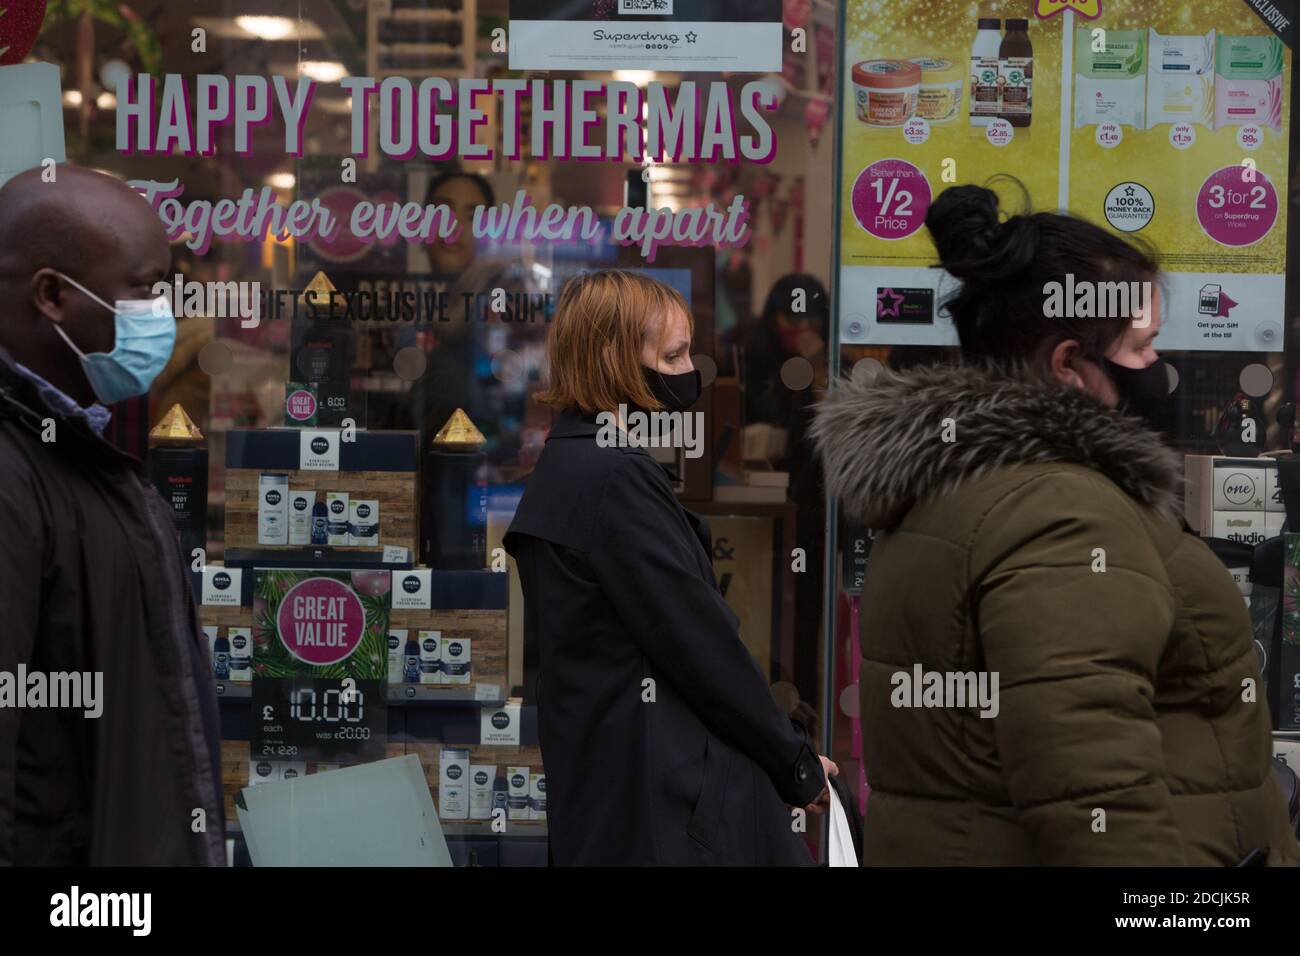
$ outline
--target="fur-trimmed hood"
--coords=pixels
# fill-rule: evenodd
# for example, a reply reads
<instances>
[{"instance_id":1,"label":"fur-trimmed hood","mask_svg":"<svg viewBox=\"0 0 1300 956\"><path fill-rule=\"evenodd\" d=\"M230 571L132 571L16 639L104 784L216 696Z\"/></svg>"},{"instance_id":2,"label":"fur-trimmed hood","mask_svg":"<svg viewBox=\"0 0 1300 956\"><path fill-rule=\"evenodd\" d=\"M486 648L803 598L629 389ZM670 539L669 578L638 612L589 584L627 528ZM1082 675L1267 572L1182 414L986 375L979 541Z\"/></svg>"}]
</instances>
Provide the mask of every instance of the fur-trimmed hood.
<instances>
[{"instance_id":1,"label":"fur-trimmed hood","mask_svg":"<svg viewBox=\"0 0 1300 956\"><path fill-rule=\"evenodd\" d=\"M1179 456L1137 419L1112 410L1081 390L1002 375L973 365L941 365L844 380L818 408L811 433L824 465L826 486L852 516L873 528L888 529L898 524L916 500L928 494L948 492L996 467L1061 461L1099 470L1136 501L1176 520L1180 514L1181 471Z\"/></svg>"}]
</instances>

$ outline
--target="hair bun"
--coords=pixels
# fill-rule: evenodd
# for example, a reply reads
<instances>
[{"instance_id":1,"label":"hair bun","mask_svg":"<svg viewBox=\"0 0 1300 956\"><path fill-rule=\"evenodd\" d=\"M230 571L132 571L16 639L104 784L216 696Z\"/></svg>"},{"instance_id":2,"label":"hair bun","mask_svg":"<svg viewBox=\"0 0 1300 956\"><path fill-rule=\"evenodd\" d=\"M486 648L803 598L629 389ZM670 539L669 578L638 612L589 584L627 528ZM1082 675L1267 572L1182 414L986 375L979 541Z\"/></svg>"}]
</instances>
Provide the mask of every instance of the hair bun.
<instances>
[{"instance_id":1,"label":"hair bun","mask_svg":"<svg viewBox=\"0 0 1300 956\"><path fill-rule=\"evenodd\" d=\"M1016 278L1031 267L1039 242L1039 228L1035 217L1027 214L1013 216L1004 222L999 222L999 198L993 190L982 186L964 185L950 188L941 193L927 213L926 224L936 245L942 266L952 275L965 281L1000 281Z\"/></svg>"},{"instance_id":2,"label":"hair bun","mask_svg":"<svg viewBox=\"0 0 1300 956\"><path fill-rule=\"evenodd\" d=\"M966 279L979 272L996 255L1000 229L998 196L992 189L973 185L962 185L948 188L942 192L929 209L925 220L945 269L958 278Z\"/></svg>"}]
</instances>

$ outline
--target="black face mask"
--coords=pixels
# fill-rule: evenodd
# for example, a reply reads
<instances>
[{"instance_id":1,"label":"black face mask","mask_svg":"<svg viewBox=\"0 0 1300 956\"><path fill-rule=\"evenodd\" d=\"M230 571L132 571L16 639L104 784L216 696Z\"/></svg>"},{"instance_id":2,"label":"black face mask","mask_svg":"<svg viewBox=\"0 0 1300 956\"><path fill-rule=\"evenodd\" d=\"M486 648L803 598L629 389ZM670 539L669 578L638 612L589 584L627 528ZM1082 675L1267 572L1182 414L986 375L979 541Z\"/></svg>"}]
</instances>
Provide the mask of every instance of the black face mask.
<instances>
[{"instance_id":1,"label":"black face mask","mask_svg":"<svg viewBox=\"0 0 1300 956\"><path fill-rule=\"evenodd\" d=\"M692 406L700 396L702 388L700 373L696 370L679 374L666 374L642 365L642 370L645 383L652 394L669 412L681 412Z\"/></svg>"},{"instance_id":2,"label":"black face mask","mask_svg":"<svg viewBox=\"0 0 1300 956\"><path fill-rule=\"evenodd\" d=\"M1101 364L1114 384L1119 397L1119 409L1142 418L1152 427L1158 430L1164 430L1168 423L1171 408L1168 375L1163 361L1158 361L1142 369L1129 368L1103 358Z\"/></svg>"}]
</instances>

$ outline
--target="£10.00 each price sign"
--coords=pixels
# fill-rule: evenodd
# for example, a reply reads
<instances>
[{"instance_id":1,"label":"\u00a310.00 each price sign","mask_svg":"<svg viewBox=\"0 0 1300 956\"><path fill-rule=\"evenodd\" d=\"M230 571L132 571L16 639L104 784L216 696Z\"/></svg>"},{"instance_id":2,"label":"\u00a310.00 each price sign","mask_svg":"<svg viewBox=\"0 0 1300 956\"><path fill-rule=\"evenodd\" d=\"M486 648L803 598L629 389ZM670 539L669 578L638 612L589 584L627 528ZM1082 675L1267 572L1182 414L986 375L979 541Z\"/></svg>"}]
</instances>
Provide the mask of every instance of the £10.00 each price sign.
<instances>
[{"instance_id":1,"label":"\u00a310.00 each price sign","mask_svg":"<svg viewBox=\"0 0 1300 956\"><path fill-rule=\"evenodd\" d=\"M390 606L391 574L386 571L337 571L258 569L255 573L253 681L250 756L255 760L355 763L383 758L387 728L387 630Z\"/></svg>"}]
</instances>

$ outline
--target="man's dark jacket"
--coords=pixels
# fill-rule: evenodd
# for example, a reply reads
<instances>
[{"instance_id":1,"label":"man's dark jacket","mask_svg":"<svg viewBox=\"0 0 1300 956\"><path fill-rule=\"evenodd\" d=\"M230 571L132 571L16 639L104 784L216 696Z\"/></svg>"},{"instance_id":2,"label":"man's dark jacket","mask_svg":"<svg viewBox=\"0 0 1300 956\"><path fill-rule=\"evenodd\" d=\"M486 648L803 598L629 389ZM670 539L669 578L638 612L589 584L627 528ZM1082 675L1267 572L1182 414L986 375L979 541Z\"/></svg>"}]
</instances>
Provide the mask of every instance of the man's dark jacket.
<instances>
[{"instance_id":1,"label":"man's dark jacket","mask_svg":"<svg viewBox=\"0 0 1300 956\"><path fill-rule=\"evenodd\" d=\"M16 676L20 662L28 672L102 672L102 715L89 719L80 708L0 708L0 863L19 865L221 865L224 861L224 830L219 771L219 728L212 677L169 508L153 488L143 464L98 437L80 416L65 416L45 403L35 385L13 367L11 356L0 348L0 670ZM52 420L54 441L42 440L43 420Z\"/></svg>"},{"instance_id":2,"label":"man's dark jacket","mask_svg":"<svg viewBox=\"0 0 1300 956\"><path fill-rule=\"evenodd\" d=\"M680 506L663 470L644 449L598 445L596 420L564 414L553 427L506 537L506 548L517 561L524 595L525 642L536 642L541 655L537 692L540 741L547 775L549 835L553 862L567 864L792 865L812 862L789 808L815 801L825 782L818 757L769 693L768 682L738 636L738 620L722 597L713 574L710 542L702 521Z\"/></svg>"}]
</instances>

